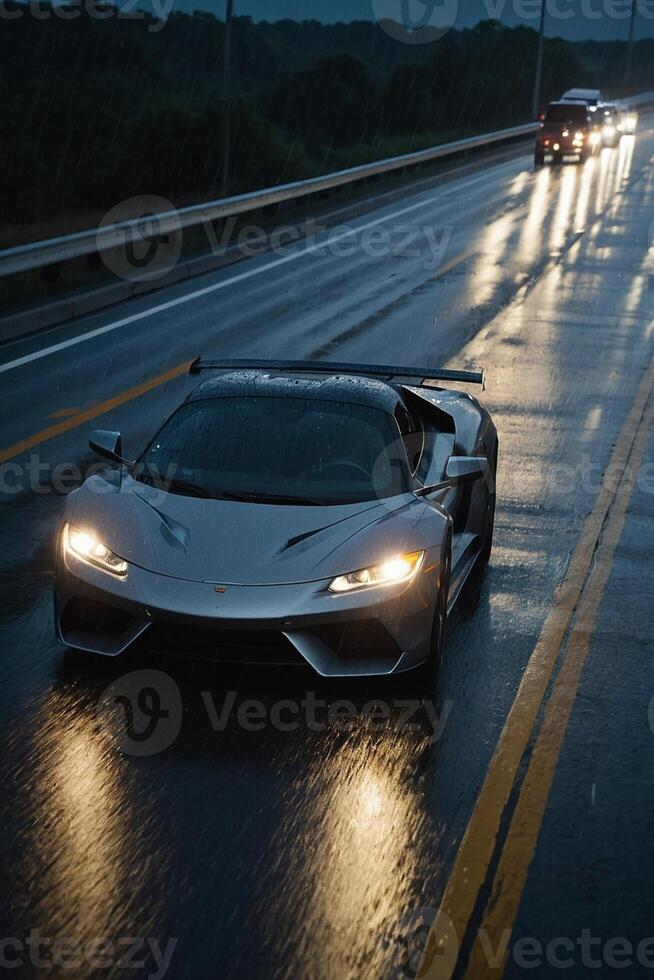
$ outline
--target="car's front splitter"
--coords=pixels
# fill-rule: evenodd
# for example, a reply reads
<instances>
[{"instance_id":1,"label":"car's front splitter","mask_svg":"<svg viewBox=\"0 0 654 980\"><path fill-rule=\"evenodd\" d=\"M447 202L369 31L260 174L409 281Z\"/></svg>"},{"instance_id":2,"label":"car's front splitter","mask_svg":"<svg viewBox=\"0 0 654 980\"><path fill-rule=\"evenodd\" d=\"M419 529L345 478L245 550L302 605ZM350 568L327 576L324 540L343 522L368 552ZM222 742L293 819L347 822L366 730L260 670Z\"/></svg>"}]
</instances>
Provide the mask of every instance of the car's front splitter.
<instances>
[{"instance_id":1,"label":"car's front splitter","mask_svg":"<svg viewBox=\"0 0 654 980\"><path fill-rule=\"evenodd\" d=\"M55 599L58 638L65 644L107 656L116 656L132 647L194 659L252 663L306 663L323 676L370 676L391 674L414 666L428 659L438 581L438 550L428 556L418 576L408 585L390 586L338 595L328 592L328 582L270 586L253 586L190 582L163 576L132 566L124 580L70 557L59 559Z\"/></svg>"}]
</instances>

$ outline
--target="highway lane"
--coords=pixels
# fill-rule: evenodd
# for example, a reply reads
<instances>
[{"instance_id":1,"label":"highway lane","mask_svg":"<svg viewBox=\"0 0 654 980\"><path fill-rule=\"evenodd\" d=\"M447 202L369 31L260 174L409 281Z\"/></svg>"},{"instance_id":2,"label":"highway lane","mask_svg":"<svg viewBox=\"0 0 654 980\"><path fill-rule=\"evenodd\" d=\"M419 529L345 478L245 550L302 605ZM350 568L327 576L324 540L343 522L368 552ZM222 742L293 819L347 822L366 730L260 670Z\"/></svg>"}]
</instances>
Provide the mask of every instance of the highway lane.
<instances>
[{"instance_id":1,"label":"highway lane","mask_svg":"<svg viewBox=\"0 0 654 980\"><path fill-rule=\"evenodd\" d=\"M268 255L2 350L2 450L105 402L201 353L325 357L485 364L491 380L486 398L497 419L502 448L496 552L478 598L470 594L453 619L446 663L414 726L401 725L402 708L391 707L392 725L373 730L359 718L350 732L312 724L304 707L298 730L285 732L269 720L260 732L243 731L232 716L224 732L214 731L203 693L209 691L218 710L232 689L238 704L255 696L270 710L281 700L352 698L360 709L372 696L389 702L422 697L411 680L351 687L320 682L310 675L227 671L157 662L180 690L184 711L182 730L171 746L147 758L122 755L101 704L104 687L142 662L99 665L60 653L51 636L51 536L63 503L58 492L35 493L25 464L36 454L44 487L59 478L52 468L63 462L82 468L92 460L85 446L90 420L3 462L4 491L0 508L4 683L0 698L7 733L2 755L11 793L3 812L2 865L11 866L11 904L3 910L3 935L24 936L31 928L88 943L92 937L178 937L171 975L379 976L401 969L415 910L438 905L511 704L598 492L599 481L626 418L653 345L654 298L649 287L649 239L654 187L650 170L654 137L649 130L584 167L532 173L525 158L450 183L356 220L306 256ZM98 416L98 424L125 431L128 450L137 447L192 383L182 376ZM22 364L11 363L168 303L178 304ZM413 233L411 254L394 254L392 244ZM362 239L382 228L387 237Z\"/></svg>"}]
</instances>

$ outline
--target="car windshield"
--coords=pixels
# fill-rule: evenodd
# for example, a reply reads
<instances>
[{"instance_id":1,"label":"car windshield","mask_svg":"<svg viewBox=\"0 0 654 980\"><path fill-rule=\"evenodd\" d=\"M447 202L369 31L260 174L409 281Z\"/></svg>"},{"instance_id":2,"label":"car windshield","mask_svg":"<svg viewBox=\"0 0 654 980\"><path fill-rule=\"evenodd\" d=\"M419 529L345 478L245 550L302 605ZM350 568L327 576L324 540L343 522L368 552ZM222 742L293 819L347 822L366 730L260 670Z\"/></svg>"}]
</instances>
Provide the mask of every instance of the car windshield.
<instances>
[{"instance_id":1,"label":"car windshield","mask_svg":"<svg viewBox=\"0 0 654 980\"><path fill-rule=\"evenodd\" d=\"M547 111L545 123L567 123L584 124L587 120L587 107L584 105L577 105L572 104L564 105L550 106Z\"/></svg>"},{"instance_id":2,"label":"car windshield","mask_svg":"<svg viewBox=\"0 0 654 980\"><path fill-rule=\"evenodd\" d=\"M134 478L166 487L170 492L193 496L286 504L328 505L361 502L403 493L410 489L410 476L399 433L392 417L382 410L356 404L299 397L244 397L239 396L196 401L183 405L167 422L135 466Z\"/></svg>"}]
</instances>

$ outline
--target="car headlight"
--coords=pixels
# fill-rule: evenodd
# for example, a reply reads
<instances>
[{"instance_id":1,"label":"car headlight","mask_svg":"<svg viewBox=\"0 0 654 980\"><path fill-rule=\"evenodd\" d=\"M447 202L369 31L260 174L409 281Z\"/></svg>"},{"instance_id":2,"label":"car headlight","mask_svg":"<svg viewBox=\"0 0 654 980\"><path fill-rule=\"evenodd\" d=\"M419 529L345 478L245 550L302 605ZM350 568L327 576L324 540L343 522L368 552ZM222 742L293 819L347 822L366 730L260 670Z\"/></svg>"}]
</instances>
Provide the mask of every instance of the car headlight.
<instances>
[{"instance_id":1,"label":"car headlight","mask_svg":"<svg viewBox=\"0 0 654 980\"><path fill-rule=\"evenodd\" d=\"M128 570L127 562L98 540L96 536L92 533L81 530L67 523L64 527L63 544L65 552L71 554L77 558L96 566L106 571L121 577L126 577Z\"/></svg>"},{"instance_id":2,"label":"car headlight","mask_svg":"<svg viewBox=\"0 0 654 980\"><path fill-rule=\"evenodd\" d=\"M578 142L583 142L584 136L583 132L581 131L576 131L574 139Z\"/></svg>"},{"instance_id":3,"label":"car headlight","mask_svg":"<svg viewBox=\"0 0 654 980\"><path fill-rule=\"evenodd\" d=\"M356 590L388 585L400 584L412 580L418 573L424 560L425 552L421 551L392 557L381 563L335 578L329 586L329 591L336 593L344 593Z\"/></svg>"},{"instance_id":4,"label":"car headlight","mask_svg":"<svg viewBox=\"0 0 654 980\"><path fill-rule=\"evenodd\" d=\"M597 132L593 132L590 138L592 146L598 146L600 143L602 138L600 133Z\"/></svg>"}]
</instances>

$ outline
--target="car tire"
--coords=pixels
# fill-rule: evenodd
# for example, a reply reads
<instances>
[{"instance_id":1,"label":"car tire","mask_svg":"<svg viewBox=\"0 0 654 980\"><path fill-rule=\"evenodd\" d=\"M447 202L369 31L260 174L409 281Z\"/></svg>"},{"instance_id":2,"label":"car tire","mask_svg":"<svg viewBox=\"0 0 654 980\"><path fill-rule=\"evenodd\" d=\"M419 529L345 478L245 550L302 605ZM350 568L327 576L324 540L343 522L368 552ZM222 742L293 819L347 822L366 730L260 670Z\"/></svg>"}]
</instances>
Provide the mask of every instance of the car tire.
<instances>
[{"instance_id":1,"label":"car tire","mask_svg":"<svg viewBox=\"0 0 654 980\"><path fill-rule=\"evenodd\" d=\"M439 570L439 585L431 631L430 650L428 659L413 670L412 674L419 679L421 686L431 683L441 664L443 659L447 633L447 610L451 572L451 533L444 549L445 559Z\"/></svg>"},{"instance_id":2,"label":"car tire","mask_svg":"<svg viewBox=\"0 0 654 980\"><path fill-rule=\"evenodd\" d=\"M491 464L491 476L492 482L487 495L484 519L484 525L482 533L482 542L478 560L478 568L483 569L488 565L492 551L495 521L496 501L496 487L498 456L496 451Z\"/></svg>"},{"instance_id":3,"label":"car tire","mask_svg":"<svg viewBox=\"0 0 654 980\"><path fill-rule=\"evenodd\" d=\"M447 635L448 603L452 564L451 549L451 534L447 541L444 551L444 557L439 570L439 586L432 626L430 659L432 667L439 667L443 659Z\"/></svg>"}]
</instances>

